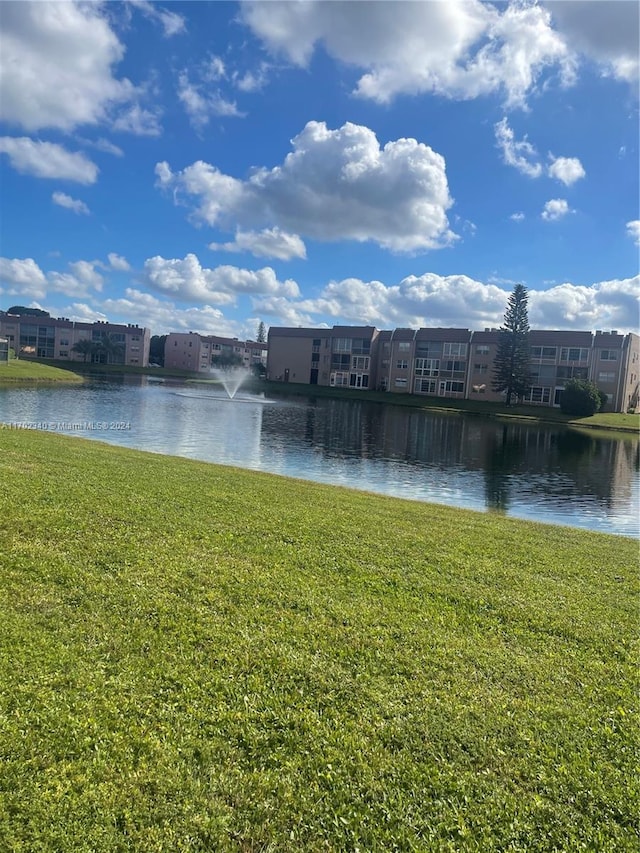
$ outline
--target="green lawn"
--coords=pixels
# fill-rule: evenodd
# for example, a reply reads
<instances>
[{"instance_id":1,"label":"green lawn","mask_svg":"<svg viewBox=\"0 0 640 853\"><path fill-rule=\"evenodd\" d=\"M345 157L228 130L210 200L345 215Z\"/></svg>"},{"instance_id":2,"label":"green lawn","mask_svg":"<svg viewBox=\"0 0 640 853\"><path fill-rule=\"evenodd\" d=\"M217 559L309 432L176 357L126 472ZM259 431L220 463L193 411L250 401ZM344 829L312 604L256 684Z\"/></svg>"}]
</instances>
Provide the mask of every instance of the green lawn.
<instances>
[{"instance_id":1,"label":"green lawn","mask_svg":"<svg viewBox=\"0 0 640 853\"><path fill-rule=\"evenodd\" d=\"M638 851L638 543L631 539L512 520L491 515L399 500L124 449L48 433L0 430L0 838L6 851L362 851L523 851L527 852Z\"/></svg>"},{"instance_id":2,"label":"green lawn","mask_svg":"<svg viewBox=\"0 0 640 853\"><path fill-rule=\"evenodd\" d=\"M83 381L82 377L70 370L57 367L24 360L12 360L0 364L0 385L7 384L13 384L14 382L29 383L37 382L50 383L62 382L66 383Z\"/></svg>"}]
</instances>

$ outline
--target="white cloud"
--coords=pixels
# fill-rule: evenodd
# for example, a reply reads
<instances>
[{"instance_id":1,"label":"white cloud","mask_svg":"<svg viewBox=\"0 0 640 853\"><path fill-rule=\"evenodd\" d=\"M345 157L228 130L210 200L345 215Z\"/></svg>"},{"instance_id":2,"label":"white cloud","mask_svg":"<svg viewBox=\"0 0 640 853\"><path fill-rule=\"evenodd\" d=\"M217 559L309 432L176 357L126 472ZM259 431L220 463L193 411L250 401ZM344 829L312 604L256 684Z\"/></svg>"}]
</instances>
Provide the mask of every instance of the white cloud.
<instances>
[{"instance_id":1,"label":"white cloud","mask_svg":"<svg viewBox=\"0 0 640 853\"><path fill-rule=\"evenodd\" d=\"M306 248L304 243L298 235L285 232L276 227L269 229L265 229L259 232L237 230L234 241L223 243L209 243L209 248L216 251L237 252L243 252L247 251L257 257L276 258L280 260L289 260L293 258L306 258Z\"/></svg>"},{"instance_id":2,"label":"white cloud","mask_svg":"<svg viewBox=\"0 0 640 853\"><path fill-rule=\"evenodd\" d=\"M85 297L93 291L101 291L104 280L102 275L94 268L98 263L81 260L67 264L70 272L61 273L57 271L49 272L47 278L48 290L63 294L72 297Z\"/></svg>"},{"instance_id":3,"label":"white cloud","mask_svg":"<svg viewBox=\"0 0 640 853\"><path fill-rule=\"evenodd\" d=\"M626 227L627 235L633 239L636 246L640 246L640 220L633 220L626 223Z\"/></svg>"},{"instance_id":4,"label":"white cloud","mask_svg":"<svg viewBox=\"0 0 640 853\"><path fill-rule=\"evenodd\" d=\"M186 31L185 21L183 17L173 12L163 9L155 3L149 2L149 0L129 0L129 3L135 7L147 17L157 23L162 27L165 37L169 37Z\"/></svg>"},{"instance_id":5,"label":"white cloud","mask_svg":"<svg viewBox=\"0 0 640 853\"><path fill-rule=\"evenodd\" d=\"M514 167L523 174L533 178L539 177L542 173L542 167L540 163L535 161L538 156L536 149L528 141L526 135L522 141L516 141L513 130L509 126L506 117L494 125L495 136L498 146L502 152L503 158L506 164Z\"/></svg>"},{"instance_id":6,"label":"white cloud","mask_svg":"<svg viewBox=\"0 0 640 853\"><path fill-rule=\"evenodd\" d=\"M299 296L299 288L295 281L289 279L282 282L278 280L274 271L270 266L254 271L227 265L219 266L212 269L202 267L197 257L193 254L187 254L184 259L166 259L158 255L145 261L143 282L152 288L182 301L191 300L220 305L234 305L239 296L245 294L267 294L282 295L290 298Z\"/></svg>"},{"instance_id":7,"label":"white cloud","mask_svg":"<svg viewBox=\"0 0 640 853\"><path fill-rule=\"evenodd\" d=\"M178 84L178 96L186 111L194 128L200 130L208 124L212 116L243 117L243 113L238 110L236 103L226 100L219 91L203 93L203 86L191 83L186 71L179 73Z\"/></svg>"},{"instance_id":8,"label":"white cloud","mask_svg":"<svg viewBox=\"0 0 640 853\"><path fill-rule=\"evenodd\" d=\"M525 214L522 212L513 212L515 213L511 214L509 218L514 221L517 222L523 221L525 218Z\"/></svg>"},{"instance_id":9,"label":"white cloud","mask_svg":"<svg viewBox=\"0 0 640 853\"><path fill-rule=\"evenodd\" d=\"M128 288L123 297L115 299L107 299L97 304L104 317L108 315L112 322L117 321L125 323L132 322L150 328L153 334L163 334L175 331L192 331L204 334L213 334L232 337L239 337L239 326L226 318L220 310L209 305L183 308L177 306L174 302L157 298L150 294L133 288ZM71 316L68 312L64 316Z\"/></svg>"},{"instance_id":10,"label":"white cloud","mask_svg":"<svg viewBox=\"0 0 640 853\"><path fill-rule=\"evenodd\" d=\"M55 204L73 211L74 213L82 215L89 215L90 213L89 209L83 201L76 199L62 192L54 192L52 195L52 200Z\"/></svg>"},{"instance_id":11,"label":"white cloud","mask_svg":"<svg viewBox=\"0 0 640 853\"><path fill-rule=\"evenodd\" d=\"M568 213L573 212L569 207L568 202L564 199L551 199L545 203L541 218L546 221L555 221L567 215Z\"/></svg>"},{"instance_id":12,"label":"white cloud","mask_svg":"<svg viewBox=\"0 0 640 853\"><path fill-rule=\"evenodd\" d=\"M124 56L124 47L110 27L102 4L62 2L21 2L2 4L2 49L0 53L0 77L2 81L2 97L0 101L0 118L29 131L51 128L67 131L84 124L94 124L105 121L114 108L129 101L135 96L136 90L129 80L114 77L112 69Z\"/></svg>"},{"instance_id":13,"label":"white cloud","mask_svg":"<svg viewBox=\"0 0 640 853\"><path fill-rule=\"evenodd\" d=\"M0 153L7 153L13 168L20 173L48 179L63 179L85 184L94 184L99 171L97 165L80 152L72 153L56 143L35 141L26 137L6 137L0 137Z\"/></svg>"},{"instance_id":14,"label":"white cloud","mask_svg":"<svg viewBox=\"0 0 640 853\"><path fill-rule=\"evenodd\" d=\"M398 95L430 92L452 98L464 99L500 92L509 106L521 106L545 69L559 68L565 79L570 79L573 67L572 58L561 36L552 29L549 11L535 4L513 3L502 9L474 0L448 0L444 2L402 3L325 2L314 0L306 3L274 2L245 2L241 10L244 21L272 52L283 54L292 62L301 66L307 65L317 44L322 44L327 52L337 60L365 70L356 87L357 95L385 104Z\"/></svg>"},{"instance_id":15,"label":"white cloud","mask_svg":"<svg viewBox=\"0 0 640 853\"><path fill-rule=\"evenodd\" d=\"M499 327L503 321L505 307L512 288L510 280L502 279L493 283L484 283L463 275L440 276L431 272L418 276L408 276L395 285L386 285L379 281L364 281L354 278L328 283L318 298L297 300L269 297L253 299L253 310L261 316L272 318L272 325L297 325L310 326L369 323L380 328L459 327L479 330L488 327ZM529 290L529 318L532 328L590 330L598 328L614 328L624 331L637 331L639 276L630 279L606 281L587 286L565 283L544 291ZM509 284L505 289L497 284Z\"/></svg>"},{"instance_id":16,"label":"white cloud","mask_svg":"<svg viewBox=\"0 0 640 853\"><path fill-rule=\"evenodd\" d=\"M126 258L115 253L109 253L108 258L109 264L112 269L118 271L129 271L131 268Z\"/></svg>"},{"instance_id":17,"label":"white cloud","mask_svg":"<svg viewBox=\"0 0 640 853\"><path fill-rule=\"evenodd\" d=\"M532 328L554 328L579 330L616 329L622 332L637 332L638 304L638 295L640 291L640 275L626 279L616 279L597 283L587 286L564 283L545 291L529 291L529 320Z\"/></svg>"},{"instance_id":18,"label":"white cloud","mask_svg":"<svg viewBox=\"0 0 640 853\"><path fill-rule=\"evenodd\" d=\"M555 23L562 35L574 49L581 52L599 64L604 74L637 85L640 72L640 8L636 2L600 2L573 0L555 0L549 6Z\"/></svg>"},{"instance_id":19,"label":"white cloud","mask_svg":"<svg viewBox=\"0 0 640 853\"><path fill-rule=\"evenodd\" d=\"M232 76L233 82L237 89L243 92L256 92L262 90L268 81L268 73L270 69L269 63L261 62L257 70L253 71L248 70L243 73L235 72Z\"/></svg>"},{"instance_id":20,"label":"white cloud","mask_svg":"<svg viewBox=\"0 0 640 853\"><path fill-rule=\"evenodd\" d=\"M112 123L113 130L121 132L126 132L141 136L149 136L154 137L161 135L161 128L160 121L161 111L159 108L149 109L143 108L138 102L122 110Z\"/></svg>"},{"instance_id":21,"label":"white cloud","mask_svg":"<svg viewBox=\"0 0 640 853\"><path fill-rule=\"evenodd\" d=\"M548 172L549 176L558 180L567 186L571 185L581 178L585 177L585 171L579 159L577 158L556 157L550 155L552 161L548 168Z\"/></svg>"},{"instance_id":22,"label":"white cloud","mask_svg":"<svg viewBox=\"0 0 640 853\"><path fill-rule=\"evenodd\" d=\"M77 142L81 145L91 147L97 150L119 157L125 156L122 149L108 140L103 138L99 138L95 140L88 139L83 137L76 137Z\"/></svg>"},{"instance_id":23,"label":"white cloud","mask_svg":"<svg viewBox=\"0 0 640 853\"><path fill-rule=\"evenodd\" d=\"M44 273L32 258L18 259L12 259L0 257L0 292L9 295L17 295L21 297L42 298L46 295L46 279Z\"/></svg>"},{"instance_id":24,"label":"white cloud","mask_svg":"<svg viewBox=\"0 0 640 853\"><path fill-rule=\"evenodd\" d=\"M426 145L409 138L388 142L382 149L373 131L366 127L348 123L336 130L329 130L324 122L311 121L292 141L293 148L280 167L255 169L246 182L223 174L214 166L199 160L181 172L173 173L167 162L157 163L156 170L159 186L174 190L174 200L183 195L196 197L198 205L194 215L213 226L243 228L268 225L323 241L352 240L361 242L372 241L390 250L413 252L441 247L451 243L456 237L449 229L446 211L453 203L449 194L444 158Z\"/></svg>"}]
</instances>

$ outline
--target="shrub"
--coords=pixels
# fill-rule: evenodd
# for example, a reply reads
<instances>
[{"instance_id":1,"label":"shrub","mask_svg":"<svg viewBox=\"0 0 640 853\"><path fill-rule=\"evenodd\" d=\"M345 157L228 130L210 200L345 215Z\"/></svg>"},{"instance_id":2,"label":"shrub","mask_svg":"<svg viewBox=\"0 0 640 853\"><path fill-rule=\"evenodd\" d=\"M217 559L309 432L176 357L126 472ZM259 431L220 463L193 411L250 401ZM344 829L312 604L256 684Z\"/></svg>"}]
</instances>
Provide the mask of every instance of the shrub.
<instances>
[{"instance_id":1,"label":"shrub","mask_svg":"<svg viewBox=\"0 0 640 853\"><path fill-rule=\"evenodd\" d=\"M575 379L571 379L566 384L560 400L560 408L563 413L572 416L591 416L600 410L601 405L603 405L599 390L595 384L587 380Z\"/></svg>"}]
</instances>

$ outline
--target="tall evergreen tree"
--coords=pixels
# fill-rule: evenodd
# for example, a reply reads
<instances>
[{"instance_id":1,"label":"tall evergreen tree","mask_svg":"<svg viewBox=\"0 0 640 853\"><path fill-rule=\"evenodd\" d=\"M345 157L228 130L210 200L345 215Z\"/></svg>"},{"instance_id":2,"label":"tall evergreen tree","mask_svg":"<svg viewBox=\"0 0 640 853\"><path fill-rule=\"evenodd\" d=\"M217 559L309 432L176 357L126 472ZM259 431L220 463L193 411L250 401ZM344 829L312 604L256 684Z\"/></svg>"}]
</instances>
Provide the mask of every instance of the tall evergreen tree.
<instances>
[{"instance_id":1,"label":"tall evergreen tree","mask_svg":"<svg viewBox=\"0 0 640 853\"><path fill-rule=\"evenodd\" d=\"M494 366L492 390L506 394L506 405L510 406L513 397L520 398L527 393L531 385L529 341L528 302L528 293L523 284L517 284L509 298L503 325L500 329L500 336Z\"/></svg>"},{"instance_id":2,"label":"tall evergreen tree","mask_svg":"<svg viewBox=\"0 0 640 853\"><path fill-rule=\"evenodd\" d=\"M264 322L260 320L257 330L257 339L256 337L257 342L264 343L267 339L266 332L266 328Z\"/></svg>"}]
</instances>

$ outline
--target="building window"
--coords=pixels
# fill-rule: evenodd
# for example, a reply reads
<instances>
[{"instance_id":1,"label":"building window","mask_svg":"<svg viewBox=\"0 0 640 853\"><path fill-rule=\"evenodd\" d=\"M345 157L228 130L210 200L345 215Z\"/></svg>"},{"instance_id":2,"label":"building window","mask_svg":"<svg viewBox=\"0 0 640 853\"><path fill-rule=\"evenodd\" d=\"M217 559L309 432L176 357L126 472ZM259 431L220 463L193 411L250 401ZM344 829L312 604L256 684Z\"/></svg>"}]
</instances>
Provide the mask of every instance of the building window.
<instances>
[{"instance_id":1,"label":"building window","mask_svg":"<svg viewBox=\"0 0 640 853\"><path fill-rule=\"evenodd\" d=\"M477 345L475 351L477 355L488 355L489 353L489 349L490 349L488 345Z\"/></svg>"},{"instance_id":2,"label":"building window","mask_svg":"<svg viewBox=\"0 0 640 853\"><path fill-rule=\"evenodd\" d=\"M353 339L351 343L351 350L352 354L359 354L366 355L370 353L370 341L367 339Z\"/></svg>"},{"instance_id":3,"label":"building window","mask_svg":"<svg viewBox=\"0 0 640 853\"><path fill-rule=\"evenodd\" d=\"M369 370L370 357L366 356L353 356L352 359L352 370L367 371Z\"/></svg>"},{"instance_id":4,"label":"building window","mask_svg":"<svg viewBox=\"0 0 640 853\"><path fill-rule=\"evenodd\" d=\"M547 387L543 387L533 386L529 391L527 395L525 395L523 399L528 402L537 403L549 403L550 399L551 389Z\"/></svg>"},{"instance_id":5,"label":"building window","mask_svg":"<svg viewBox=\"0 0 640 853\"><path fill-rule=\"evenodd\" d=\"M331 359L331 367L337 369L348 369L351 363L351 357L348 353L341 354L337 353L333 353Z\"/></svg>"},{"instance_id":6,"label":"building window","mask_svg":"<svg viewBox=\"0 0 640 853\"><path fill-rule=\"evenodd\" d=\"M588 349L584 348L570 348L562 347L560 353L560 361L588 361Z\"/></svg>"},{"instance_id":7,"label":"building window","mask_svg":"<svg viewBox=\"0 0 640 853\"><path fill-rule=\"evenodd\" d=\"M65 347L69 346L69 340L67 339L63 339L61 338L59 342L59 344L61 347Z\"/></svg>"},{"instance_id":8,"label":"building window","mask_svg":"<svg viewBox=\"0 0 640 853\"><path fill-rule=\"evenodd\" d=\"M410 352L411 348L412 345L410 341L400 341L402 342L398 342L398 352L404 353L409 352Z\"/></svg>"},{"instance_id":9,"label":"building window","mask_svg":"<svg viewBox=\"0 0 640 853\"><path fill-rule=\"evenodd\" d=\"M531 348L531 357L535 359L555 359L557 354L557 347L549 347L535 346Z\"/></svg>"},{"instance_id":10,"label":"building window","mask_svg":"<svg viewBox=\"0 0 640 853\"><path fill-rule=\"evenodd\" d=\"M350 373L350 386L360 388L368 388L368 374L362 374Z\"/></svg>"},{"instance_id":11,"label":"building window","mask_svg":"<svg viewBox=\"0 0 640 853\"><path fill-rule=\"evenodd\" d=\"M345 372L332 372L330 378L330 386L334 387L349 386L349 374Z\"/></svg>"},{"instance_id":12,"label":"building window","mask_svg":"<svg viewBox=\"0 0 640 853\"><path fill-rule=\"evenodd\" d=\"M68 357L68 350L60 350L59 353L59 357Z\"/></svg>"},{"instance_id":13,"label":"building window","mask_svg":"<svg viewBox=\"0 0 640 853\"><path fill-rule=\"evenodd\" d=\"M557 380L561 380L573 378L586 380L588 375L588 368L584 367L563 367L561 366L557 368L556 375Z\"/></svg>"},{"instance_id":14,"label":"building window","mask_svg":"<svg viewBox=\"0 0 640 853\"><path fill-rule=\"evenodd\" d=\"M311 360L312 364L318 364L320 360L320 354L316 352L312 352Z\"/></svg>"},{"instance_id":15,"label":"building window","mask_svg":"<svg viewBox=\"0 0 640 853\"><path fill-rule=\"evenodd\" d=\"M598 382L605 383L611 383L615 382L616 375L615 372L598 372Z\"/></svg>"},{"instance_id":16,"label":"building window","mask_svg":"<svg viewBox=\"0 0 640 853\"><path fill-rule=\"evenodd\" d=\"M439 359L417 358L415 362L415 376L425 376L423 377L437 376L439 371L440 363Z\"/></svg>"},{"instance_id":17,"label":"building window","mask_svg":"<svg viewBox=\"0 0 640 853\"><path fill-rule=\"evenodd\" d=\"M351 338L336 338L332 340L332 351L335 353L351 353Z\"/></svg>"},{"instance_id":18,"label":"building window","mask_svg":"<svg viewBox=\"0 0 640 853\"><path fill-rule=\"evenodd\" d=\"M449 393L462 393L464 390L464 383L459 381L448 380L446 381L440 381L440 394Z\"/></svg>"},{"instance_id":19,"label":"building window","mask_svg":"<svg viewBox=\"0 0 640 853\"><path fill-rule=\"evenodd\" d=\"M450 360L445 363L445 370L453 372L463 373L466 367L466 363L463 361L454 360Z\"/></svg>"},{"instance_id":20,"label":"building window","mask_svg":"<svg viewBox=\"0 0 640 853\"><path fill-rule=\"evenodd\" d=\"M400 370L401 369L407 369L408 367L408 361L404 359L398 359L396 363L396 368Z\"/></svg>"},{"instance_id":21,"label":"building window","mask_svg":"<svg viewBox=\"0 0 640 853\"><path fill-rule=\"evenodd\" d=\"M432 379L417 378L415 385L416 393L427 393L436 394L436 381Z\"/></svg>"},{"instance_id":22,"label":"building window","mask_svg":"<svg viewBox=\"0 0 640 853\"><path fill-rule=\"evenodd\" d=\"M484 363L475 363L474 366L474 372L480 375L486 374L488 371L488 364Z\"/></svg>"},{"instance_id":23,"label":"building window","mask_svg":"<svg viewBox=\"0 0 640 853\"><path fill-rule=\"evenodd\" d=\"M395 387L402 388L406 388L407 386L407 379L405 378L395 378L394 383Z\"/></svg>"},{"instance_id":24,"label":"building window","mask_svg":"<svg viewBox=\"0 0 640 853\"><path fill-rule=\"evenodd\" d=\"M618 357L618 350L602 350L600 354L600 360L617 361Z\"/></svg>"},{"instance_id":25,"label":"building window","mask_svg":"<svg viewBox=\"0 0 640 853\"><path fill-rule=\"evenodd\" d=\"M466 356L467 352L467 343L444 343L443 348L443 356Z\"/></svg>"}]
</instances>

